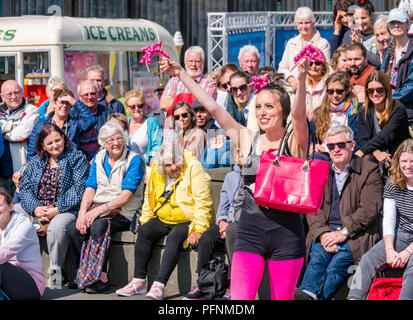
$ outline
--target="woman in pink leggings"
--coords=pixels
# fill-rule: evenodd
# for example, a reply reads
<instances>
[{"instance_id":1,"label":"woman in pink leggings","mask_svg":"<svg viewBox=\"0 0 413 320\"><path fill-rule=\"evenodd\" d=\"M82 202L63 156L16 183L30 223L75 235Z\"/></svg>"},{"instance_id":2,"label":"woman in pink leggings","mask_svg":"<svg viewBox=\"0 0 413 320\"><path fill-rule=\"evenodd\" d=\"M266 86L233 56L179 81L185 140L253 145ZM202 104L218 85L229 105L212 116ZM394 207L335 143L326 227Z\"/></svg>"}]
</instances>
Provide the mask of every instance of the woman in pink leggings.
<instances>
[{"instance_id":1,"label":"woman in pink leggings","mask_svg":"<svg viewBox=\"0 0 413 320\"><path fill-rule=\"evenodd\" d=\"M293 132L288 143L290 154L296 157L304 157L309 137L307 121L305 113L306 89L305 79L309 64L303 60L299 65L298 85L293 105L290 109L290 97L284 88L278 85L271 84L259 91L256 101L256 116L261 130L257 134L241 125L197 84L180 64L163 57L160 62L160 69L169 75L178 77L190 91L197 101L205 107L218 122L234 144L238 147L246 165L243 172L245 198L240 220L239 220L231 273L231 291L232 299L254 299L262 276L266 259L269 258L269 267L272 295L272 299L292 299L305 254L305 242L303 221L300 215L293 213L267 209L256 205L253 196L258 163L262 152L278 148L291 110L291 115ZM242 92L243 88L233 86L232 92L238 91Z\"/></svg>"}]
</instances>

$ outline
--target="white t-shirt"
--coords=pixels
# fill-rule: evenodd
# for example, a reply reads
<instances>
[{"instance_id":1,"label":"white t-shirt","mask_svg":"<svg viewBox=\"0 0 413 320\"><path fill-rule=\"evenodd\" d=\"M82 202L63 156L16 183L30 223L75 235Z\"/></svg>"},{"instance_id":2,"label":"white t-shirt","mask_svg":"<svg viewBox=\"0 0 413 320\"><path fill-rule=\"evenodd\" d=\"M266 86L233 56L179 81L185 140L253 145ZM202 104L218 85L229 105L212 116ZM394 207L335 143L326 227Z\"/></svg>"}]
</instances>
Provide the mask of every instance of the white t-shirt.
<instances>
[{"instance_id":1,"label":"white t-shirt","mask_svg":"<svg viewBox=\"0 0 413 320\"><path fill-rule=\"evenodd\" d=\"M138 154L144 162L146 161L146 157L145 157L148 144L147 124L147 120L145 120L145 121L142 125L130 138L130 142L131 150Z\"/></svg>"}]
</instances>

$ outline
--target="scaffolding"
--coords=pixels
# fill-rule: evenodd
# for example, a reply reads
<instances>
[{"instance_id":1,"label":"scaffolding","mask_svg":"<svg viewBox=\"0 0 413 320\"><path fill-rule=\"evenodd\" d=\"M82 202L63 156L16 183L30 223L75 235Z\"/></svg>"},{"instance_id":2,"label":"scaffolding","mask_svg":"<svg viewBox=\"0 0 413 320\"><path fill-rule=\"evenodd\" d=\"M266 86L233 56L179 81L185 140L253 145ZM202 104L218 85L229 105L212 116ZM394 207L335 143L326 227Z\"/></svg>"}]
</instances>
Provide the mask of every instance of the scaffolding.
<instances>
[{"instance_id":1,"label":"scaffolding","mask_svg":"<svg viewBox=\"0 0 413 320\"><path fill-rule=\"evenodd\" d=\"M265 31L265 65L270 65L275 67L276 43L276 29L291 29L296 28L295 19L295 11L277 11L275 12L220 12L222 13L212 12L208 13L207 44L208 72L211 72L217 68L228 63L228 36L233 34L260 31ZM316 22L315 23L315 29L326 28L333 28L333 21L332 12L314 12ZM377 15L382 12L376 12Z\"/></svg>"}]
</instances>

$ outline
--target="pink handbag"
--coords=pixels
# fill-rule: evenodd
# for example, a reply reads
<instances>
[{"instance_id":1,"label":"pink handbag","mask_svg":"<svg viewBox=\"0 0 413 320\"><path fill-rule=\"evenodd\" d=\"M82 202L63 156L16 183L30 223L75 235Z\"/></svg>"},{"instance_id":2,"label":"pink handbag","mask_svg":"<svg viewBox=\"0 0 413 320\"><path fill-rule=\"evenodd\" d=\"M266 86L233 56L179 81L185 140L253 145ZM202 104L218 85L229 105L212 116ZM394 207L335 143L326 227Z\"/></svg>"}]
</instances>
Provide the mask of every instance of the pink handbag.
<instances>
[{"instance_id":1,"label":"pink handbag","mask_svg":"<svg viewBox=\"0 0 413 320\"><path fill-rule=\"evenodd\" d=\"M309 161L310 136L307 148L306 159L296 158L296 157L284 155L285 148L292 131L286 136L290 122L286 127L276 156L268 151L264 151L261 156L256 176L254 197L256 204L266 207L286 211L303 214L317 215L322 203L324 191L326 185L330 167L330 163L322 160L313 159L314 153Z\"/></svg>"}]
</instances>

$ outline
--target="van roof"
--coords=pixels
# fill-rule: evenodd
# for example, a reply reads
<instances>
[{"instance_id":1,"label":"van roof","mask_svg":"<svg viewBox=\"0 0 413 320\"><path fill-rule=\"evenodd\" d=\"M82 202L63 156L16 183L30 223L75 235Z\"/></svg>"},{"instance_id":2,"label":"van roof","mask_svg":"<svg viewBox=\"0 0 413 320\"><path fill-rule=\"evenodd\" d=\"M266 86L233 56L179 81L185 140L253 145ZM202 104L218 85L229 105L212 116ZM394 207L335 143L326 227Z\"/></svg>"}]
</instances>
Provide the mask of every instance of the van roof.
<instances>
[{"instance_id":1,"label":"van roof","mask_svg":"<svg viewBox=\"0 0 413 320\"><path fill-rule=\"evenodd\" d=\"M26 15L17 17L0 17L0 47L25 47L59 45L79 50L93 47L95 51L102 50L106 51L113 50L138 51L141 47L152 44L160 40L163 44L162 48L171 55L172 59L179 60L177 50L172 36L164 27L151 21L143 19L118 19L84 18L61 16Z\"/></svg>"}]
</instances>

